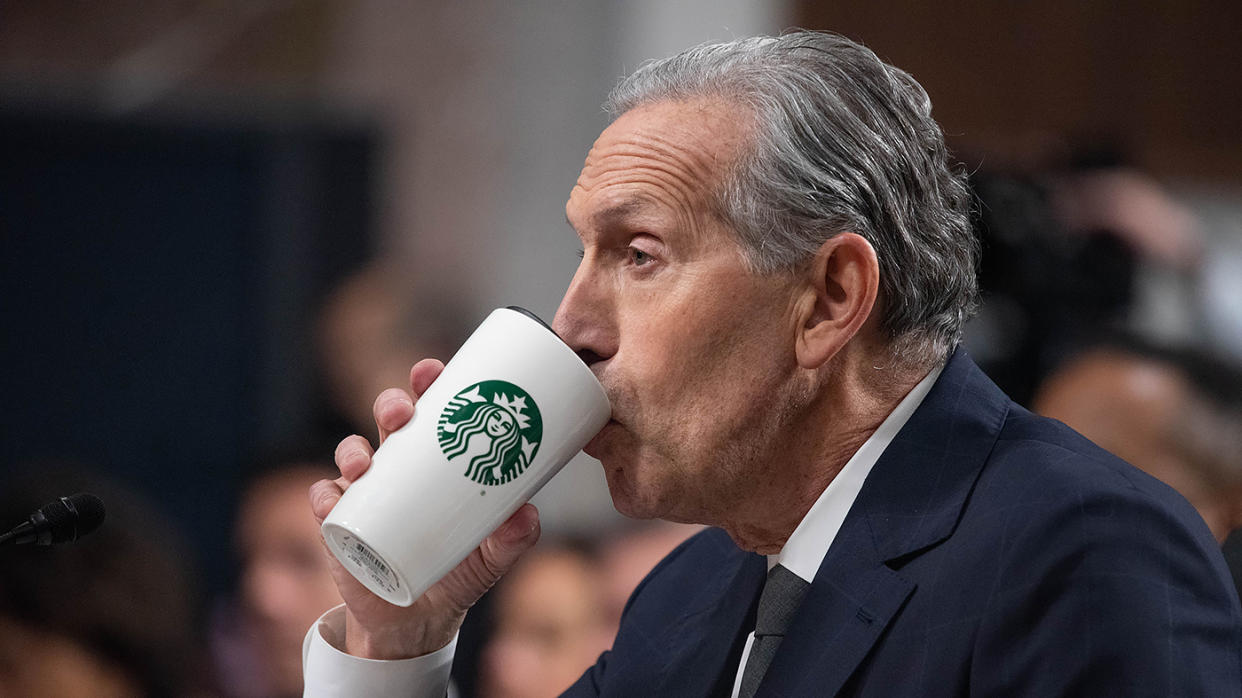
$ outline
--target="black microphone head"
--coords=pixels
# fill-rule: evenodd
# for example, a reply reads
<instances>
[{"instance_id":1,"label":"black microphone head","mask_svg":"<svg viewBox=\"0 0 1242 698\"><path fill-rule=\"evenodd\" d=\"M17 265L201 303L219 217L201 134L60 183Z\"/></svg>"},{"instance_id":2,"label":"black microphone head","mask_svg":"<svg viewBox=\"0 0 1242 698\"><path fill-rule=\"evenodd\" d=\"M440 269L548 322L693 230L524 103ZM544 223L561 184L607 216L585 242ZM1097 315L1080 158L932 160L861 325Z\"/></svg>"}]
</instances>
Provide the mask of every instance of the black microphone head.
<instances>
[{"instance_id":1,"label":"black microphone head","mask_svg":"<svg viewBox=\"0 0 1242 698\"><path fill-rule=\"evenodd\" d=\"M105 511L102 501L94 495L86 493L80 493L61 498L45 506L38 511L45 519L51 535L50 543L71 542L95 530L104 521Z\"/></svg>"}]
</instances>

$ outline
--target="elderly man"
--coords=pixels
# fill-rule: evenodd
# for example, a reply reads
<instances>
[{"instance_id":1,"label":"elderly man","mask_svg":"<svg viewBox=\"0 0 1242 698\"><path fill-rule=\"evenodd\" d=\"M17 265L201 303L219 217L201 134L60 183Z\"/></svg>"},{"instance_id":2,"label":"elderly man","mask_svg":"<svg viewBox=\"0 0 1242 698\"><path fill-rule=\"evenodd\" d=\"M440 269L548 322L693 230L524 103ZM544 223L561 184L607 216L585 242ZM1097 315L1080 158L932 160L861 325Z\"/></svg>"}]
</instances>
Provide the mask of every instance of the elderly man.
<instances>
[{"instance_id":1,"label":"elderly man","mask_svg":"<svg viewBox=\"0 0 1242 698\"><path fill-rule=\"evenodd\" d=\"M566 208L583 245L583 259L557 313L553 327L595 371L612 400L613 418L585 449L602 461L616 508L628 515L711 525L663 560L633 594L612 648L568 691L568 695L655 696L1242 695L1242 616L1214 541L1192 509L1172 491L1054 422L1034 416L1011 402L955 347L974 303L977 248L967 221L967 193L960 174L952 171L927 96L909 75L880 61L867 49L834 35L800 32L697 48L645 67L621 83L609 101L616 118L593 145ZM388 606L337 569L346 607L327 615L306 638L308 695L443 695L455 634L467 609L538 537L537 513L525 506L410 609ZM312 488L312 508L320 518L369 464L371 446L355 435L336 451L342 478ZM403 391L388 391L375 402L381 438L409 419L413 403ZM424 360L410 374L416 397L435 379L441 365Z\"/></svg>"}]
</instances>

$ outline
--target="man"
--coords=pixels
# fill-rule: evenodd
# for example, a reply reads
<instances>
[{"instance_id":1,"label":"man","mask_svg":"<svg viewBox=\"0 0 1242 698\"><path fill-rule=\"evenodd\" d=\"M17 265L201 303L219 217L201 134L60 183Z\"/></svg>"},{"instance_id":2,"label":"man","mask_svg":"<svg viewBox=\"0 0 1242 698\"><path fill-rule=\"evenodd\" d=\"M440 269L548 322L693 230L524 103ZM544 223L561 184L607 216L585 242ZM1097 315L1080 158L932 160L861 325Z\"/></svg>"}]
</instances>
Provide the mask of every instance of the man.
<instances>
[{"instance_id":1,"label":"man","mask_svg":"<svg viewBox=\"0 0 1242 698\"><path fill-rule=\"evenodd\" d=\"M568 691L568 695L663 696L1239 694L1242 690L1242 618L1212 538L1189 506L1166 488L1053 422L1033 416L1006 399L955 346L974 302L977 248L969 229L962 176L952 171L926 95L913 79L852 42L832 35L800 32L702 47L644 67L617 87L609 103L617 117L594 144L566 207L583 245L583 259L555 317L554 328L597 374L612 400L613 418L585 449L602 461L616 508L628 515L711 525L658 564L630 600L613 647ZM337 569L346 609L327 615L306 639L308 694L438 695L456 628L469 607L538 537L537 514L525 506L408 610L385 605ZM337 447L342 478L312 488L312 508L320 518L368 465L372 448L359 436ZM390 390L374 406L382 438L412 415L410 396ZM415 396L433 381L441 366L424 360L410 374Z\"/></svg>"}]
</instances>

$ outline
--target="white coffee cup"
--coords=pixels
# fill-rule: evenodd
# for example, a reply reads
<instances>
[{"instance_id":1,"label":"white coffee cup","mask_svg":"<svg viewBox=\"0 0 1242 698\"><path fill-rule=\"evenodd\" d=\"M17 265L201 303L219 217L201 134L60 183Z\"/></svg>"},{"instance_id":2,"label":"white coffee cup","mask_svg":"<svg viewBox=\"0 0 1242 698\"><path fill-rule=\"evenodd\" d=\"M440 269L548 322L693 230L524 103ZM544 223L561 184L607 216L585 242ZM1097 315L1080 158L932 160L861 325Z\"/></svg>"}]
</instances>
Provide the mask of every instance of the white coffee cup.
<instances>
[{"instance_id":1,"label":"white coffee cup","mask_svg":"<svg viewBox=\"0 0 1242 698\"><path fill-rule=\"evenodd\" d=\"M350 486L321 526L327 545L348 571L373 592L393 604L407 606L452 569L547 482L607 423L612 410L602 387L584 362L544 323L528 311L513 307L493 311L467 340L424 394L418 398L412 420L389 436L375 452L369 470Z\"/></svg>"}]
</instances>

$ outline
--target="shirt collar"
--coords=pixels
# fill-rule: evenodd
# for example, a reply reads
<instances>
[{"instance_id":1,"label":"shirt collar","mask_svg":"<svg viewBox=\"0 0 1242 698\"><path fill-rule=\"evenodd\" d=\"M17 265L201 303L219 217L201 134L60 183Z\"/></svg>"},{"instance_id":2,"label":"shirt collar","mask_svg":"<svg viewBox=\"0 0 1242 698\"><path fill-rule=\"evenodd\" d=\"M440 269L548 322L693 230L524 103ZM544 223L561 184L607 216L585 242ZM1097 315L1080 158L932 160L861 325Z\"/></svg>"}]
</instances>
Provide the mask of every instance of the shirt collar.
<instances>
[{"instance_id":1,"label":"shirt collar","mask_svg":"<svg viewBox=\"0 0 1242 698\"><path fill-rule=\"evenodd\" d=\"M943 363L933 370L914 387L856 452L825 489L793 532L779 553L768 556L768 568L780 564L808 582L812 581L873 466L928 393L944 368Z\"/></svg>"}]
</instances>

